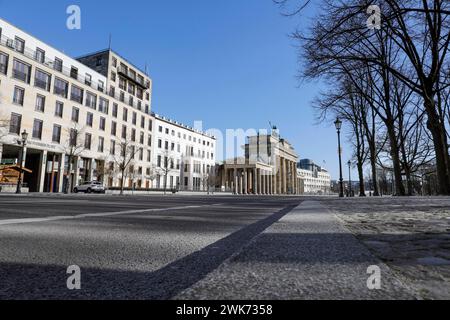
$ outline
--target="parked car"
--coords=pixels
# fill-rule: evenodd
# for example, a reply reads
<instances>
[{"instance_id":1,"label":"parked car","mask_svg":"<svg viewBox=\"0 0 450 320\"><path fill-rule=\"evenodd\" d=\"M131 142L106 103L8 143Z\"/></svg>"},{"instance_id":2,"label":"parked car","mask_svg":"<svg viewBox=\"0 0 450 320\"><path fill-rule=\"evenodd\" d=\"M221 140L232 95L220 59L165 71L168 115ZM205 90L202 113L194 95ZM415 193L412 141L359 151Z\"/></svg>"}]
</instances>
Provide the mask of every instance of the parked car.
<instances>
[{"instance_id":1,"label":"parked car","mask_svg":"<svg viewBox=\"0 0 450 320\"><path fill-rule=\"evenodd\" d=\"M85 193L103 193L103 195L106 191L106 189L101 182L98 182L94 181L92 182L86 182L83 184L75 187L73 191L74 191L74 193L84 192Z\"/></svg>"}]
</instances>

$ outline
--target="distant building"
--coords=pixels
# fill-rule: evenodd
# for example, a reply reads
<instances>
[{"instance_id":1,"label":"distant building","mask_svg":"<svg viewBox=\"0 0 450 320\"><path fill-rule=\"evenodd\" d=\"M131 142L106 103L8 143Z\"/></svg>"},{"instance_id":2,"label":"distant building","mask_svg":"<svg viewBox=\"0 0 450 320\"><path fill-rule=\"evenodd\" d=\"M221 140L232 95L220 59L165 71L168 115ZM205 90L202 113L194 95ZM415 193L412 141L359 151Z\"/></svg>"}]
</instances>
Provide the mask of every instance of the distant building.
<instances>
[{"instance_id":1,"label":"distant building","mask_svg":"<svg viewBox=\"0 0 450 320\"><path fill-rule=\"evenodd\" d=\"M298 160L298 156L293 147L288 141L280 137L275 129L270 135L260 135L248 137L248 143L244 146L245 150L245 156L227 160L223 165L219 167L219 189L226 190L238 194L284 195L291 194L300 194L300 180L297 175L296 166Z\"/></svg>"},{"instance_id":2,"label":"distant building","mask_svg":"<svg viewBox=\"0 0 450 320\"><path fill-rule=\"evenodd\" d=\"M320 166L319 166L309 159L303 159L299 161L297 168L297 174L301 181L301 194L327 194L331 192L332 185L331 180L331 176L327 170Z\"/></svg>"},{"instance_id":3,"label":"distant building","mask_svg":"<svg viewBox=\"0 0 450 320\"><path fill-rule=\"evenodd\" d=\"M175 167L168 177L168 187L179 187L189 190L199 190L203 188L205 177L215 162L215 139L176 122L154 114L152 110L152 80L145 70L139 69L122 56L109 49L103 50L74 59L5 21L0 18L0 165L20 163L19 156L22 147L17 143L25 130L29 135L22 163L29 171L25 172L23 182L30 192L61 192L87 181L98 181L111 188L119 188L121 181L120 158L126 154L133 155L125 174L123 187L139 189L163 187L158 159L164 159L162 152L173 152Z\"/></svg>"},{"instance_id":4,"label":"distant building","mask_svg":"<svg viewBox=\"0 0 450 320\"><path fill-rule=\"evenodd\" d=\"M167 189L175 189L185 191L206 191L215 179L215 159L216 141L215 137L211 136L175 121L156 114L154 115L155 121L152 161L155 165L153 169L154 178L152 187L159 189L164 188L165 178L167 174ZM168 168L164 168L167 162Z\"/></svg>"}]
</instances>

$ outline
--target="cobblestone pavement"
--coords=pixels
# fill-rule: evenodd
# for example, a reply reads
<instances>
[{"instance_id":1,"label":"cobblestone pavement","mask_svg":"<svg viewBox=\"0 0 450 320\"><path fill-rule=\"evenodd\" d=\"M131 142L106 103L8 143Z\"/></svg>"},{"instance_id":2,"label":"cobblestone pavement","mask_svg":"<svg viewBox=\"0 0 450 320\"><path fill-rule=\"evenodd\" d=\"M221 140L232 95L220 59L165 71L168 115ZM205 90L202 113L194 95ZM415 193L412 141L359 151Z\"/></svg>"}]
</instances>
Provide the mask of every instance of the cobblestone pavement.
<instances>
[{"instance_id":1,"label":"cobblestone pavement","mask_svg":"<svg viewBox=\"0 0 450 320\"><path fill-rule=\"evenodd\" d=\"M353 234L369 248L371 252L388 265L403 281L411 286L425 299L450 299L450 198L437 197L435 198L383 198L325 199L321 202L327 205L350 230Z\"/></svg>"}]
</instances>

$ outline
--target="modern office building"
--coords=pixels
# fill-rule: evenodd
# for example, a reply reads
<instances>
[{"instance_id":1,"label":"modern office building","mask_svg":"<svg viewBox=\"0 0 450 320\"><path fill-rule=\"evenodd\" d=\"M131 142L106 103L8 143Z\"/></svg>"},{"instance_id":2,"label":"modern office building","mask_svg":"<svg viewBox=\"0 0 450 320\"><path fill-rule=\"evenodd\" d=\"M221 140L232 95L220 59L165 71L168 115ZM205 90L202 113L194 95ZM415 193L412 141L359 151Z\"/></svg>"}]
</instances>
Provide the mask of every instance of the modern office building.
<instances>
[{"instance_id":1,"label":"modern office building","mask_svg":"<svg viewBox=\"0 0 450 320\"><path fill-rule=\"evenodd\" d=\"M215 137L208 135L193 128L159 115L155 113L154 140L153 144L154 148L153 159L155 180L154 178L153 188L162 189L165 184L167 189L171 189L195 191L206 191L208 187L212 187L215 177L215 171L216 141Z\"/></svg>"},{"instance_id":2,"label":"modern office building","mask_svg":"<svg viewBox=\"0 0 450 320\"><path fill-rule=\"evenodd\" d=\"M331 176L327 170L322 167L315 164L312 160L308 159L302 159L298 164L297 169L298 175L301 180L301 194L327 194L331 192Z\"/></svg>"},{"instance_id":3,"label":"modern office building","mask_svg":"<svg viewBox=\"0 0 450 320\"><path fill-rule=\"evenodd\" d=\"M24 175L24 182L30 192L61 192L85 181L100 181L109 187L118 187L122 179L120 165L125 158L129 164L125 173L125 187L150 188L155 184L154 169L159 150L154 144L153 132L166 120L152 113L152 81L144 70L138 68L117 53L109 49L86 55L75 59L52 47L5 21L0 19L0 163L19 164L22 157L22 165L29 170ZM192 149L201 154L209 155L208 165L212 165L214 158L214 143L208 138L185 126L180 126L175 123L162 126L172 132L174 127L179 128L175 133L201 141L202 145L196 148L192 139ZM193 188L198 185L198 175L188 173L187 188ZM21 134L26 131L28 135L27 144L21 157ZM181 185L185 185L184 176L180 175ZM203 146L203 140L210 145Z\"/></svg>"},{"instance_id":4,"label":"modern office building","mask_svg":"<svg viewBox=\"0 0 450 320\"><path fill-rule=\"evenodd\" d=\"M269 135L260 135L248 137L248 143L244 146L245 150L245 156L227 160L220 167L219 171L220 179L220 188L238 194L284 195L289 194L300 194L300 185L301 181L297 175L296 165L298 161L298 157L292 145L286 140L281 138L277 130L273 130Z\"/></svg>"}]
</instances>

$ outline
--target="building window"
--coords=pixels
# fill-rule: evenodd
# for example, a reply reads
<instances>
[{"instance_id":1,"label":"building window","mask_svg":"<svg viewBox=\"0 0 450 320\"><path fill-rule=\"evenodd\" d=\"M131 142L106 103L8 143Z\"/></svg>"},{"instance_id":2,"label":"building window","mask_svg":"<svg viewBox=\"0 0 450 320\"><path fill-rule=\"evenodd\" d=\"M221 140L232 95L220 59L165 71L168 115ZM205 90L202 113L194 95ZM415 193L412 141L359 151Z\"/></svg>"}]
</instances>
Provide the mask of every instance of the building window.
<instances>
[{"instance_id":1,"label":"building window","mask_svg":"<svg viewBox=\"0 0 450 320\"><path fill-rule=\"evenodd\" d=\"M122 139L126 139L127 137L127 128L124 124L122 127Z\"/></svg>"},{"instance_id":2,"label":"building window","mask_svg":"<svg viewBox=\"0 0 450 320\"><path fill-rule=\"evenodd\" d=\"M62 102L57 101L56 103L55 110L55 116L61 118L63 117L63 113L64 105Z\"/></svg>"},{"instance_id":3,"label":"building window","mask_svg":"<svg viewBox=\"0 0 450 320\"><path fill-rule=\"evenodd\" d=\"M147 145L150 147L152 146L152 137L150 134L148 137Z\"/></svg>"},{"instance_id":4,"label":"building window","mask_svg":"<svg viewBox=\"0 0 450 320\"><path fill-rule=\"evenodd\" d=\"M131 134L131 138L132 142L135 142L136 140L136 129L132 129Z\"/></svg>"},{"instance_id":5,"label":"building window","mask_svg":"<svg viewBox=\"0 0 450 320\"><path fill-rule=\"evenodd\" d=\"M33 130L32 137L36 139L41 140L42 137L43 121L36 119L35 118L33 125Z\"/></svg>"},{"instance_id":6,"label":"building window","mask_svg":"<svg viewBox=\"0 0 450 320\"><path fill-rule=\"evenodd\" d=\"M158 155L157 160L157 167L161 167L162 161L161 162L162 158L160 155Z\"/></svg>"},{"instance_id":7,"label":"building window","mask_svg":"<svg viewBox=\"0 0 450 320\"><path fill-rule=\"evenodd\" d=\"M84 103L83 102L83 89L80 88L74 85L72 85L71 90L71 100L80 104Z\"/></svg>"},{"instance_id":8,"label":"building window","mask_svg":"<svg viewBox=\"0 0 450 320\"><path fill-rule=\"evenodd\" d=\"M132 124L135 125L137 124L137 113L135 112L133 112L132 119Z\"/></svg>"},{"instance_id":9,"label":"building window","mask_svg":"<svg viewBox=\"0 0 450 320\"><path fill-rule=\"evenodd\" d=\"M92 135L88 133L86 133L85 136L85 144L84 146L86 150L90 150L91 149Z\"/></svg>"},{"instance_id":10,"label":"building window","mask_svg":"<svg viewBox=\"0 0 450 320\"><path fill-rule=\"evenodd\" d=\"M123 121L127 122L128 120L128 109L124 108L123 111Z\"/></svg>"},{"instance_id":11,"label":"building window","mask_svg":"<svg viewBox=\"0 0 450 320\"><path fill-rule=\"evenodd\" d=\"M55 58L54 63L54 70L61 72L62 72L63 68L63 61L61 59L57 58Z\"/></svg>"},{"instance_id":12,"label":"building window","mask_svg":"<svg viewBox=\"0 0 450 320\"><path fill-rule=\"evenodd\" d=\"M112 114L113 117L116 118L117 118L118 114L118 105L117 103L113 103Z\"/></svg>"},{"instance_id":13,"label":"building window","mask_svg":"<svg viewBox=\"0 0 450 320\"><path fill-rule=\"evenodd\" d=\"M35 86L44 90L49 91L50 91L51 81L51 75L38 69L36 69L35 78Z\"/></svg>"},{"instance_id":14,"label":"building window","mask_svg":"<svg viewBox=\"0 0 450 320\"><path fill-rule=\"evenodd\" d=\"M100 119L99 125L99 129L103 131L105 131L106 125L106 119L102 117Z\"/></svg>"},{"instance_id":15,"label":"building window","mask_svg":"<svg viewBox=\"0 0 450 320\"><path fill-rule=\"evenodd\" d=\"M122 90L126 90L126 80L124 78L120 77L119 78L119 88Z\"/></svg>"},{"instance_id":16,"label":"building window","mask_svg":"<svg viewBox=\"0 0 450 320\"><path fill-rule=\"evenodd\" d=\"M147 162L151 162L151 150L147 150ZM149 172L148 175L150 175Z\"/></svg>"},{"instance_id":17,"label":"building window","mask_svg":"<svg viewBox=\"0 0 450 320\"><path fill-rule=\"evenodd\" d=\"M53 127L52 142L59 143L60 143L61 135L61 126L57 125L54 125Z\"/></svg>"},{"instance_id":18,"label":"building window","mask_svg":"<svg viewBox=\"0 0 450 320\"><path fill-rule=\"evenodd\" d=\"M18 105L23 106L24 102L25 89L19 87L15 87L14 91L13 102L13 103Z\"/></svg>"},{"instance_id":19,"label":"building window","mask_svg":"<svg viewBox=\"0 0 450 320\"><path fill-rule=\"evenodd\" d=\"M96 110L97 102L97 97L96 95L89 92L86 92L86 98L85 105L90 108Z\"/></svg>"},{"instance_id":20,"label":"building window","mask_svg":"<svg viewBox=\"0 0 450 320\"><path fill-rule=\"evenodd\" d=\"M148 129L151 133L153 126L152 125L153 123L151 119L150 118L149 123Z\"/></svg>"},{"instance_id":21,"label":"building window","mask_svg":"<svg viewBox=\"0 0 450 320\"><path fill-rule=\"evenodd\" d=\"M109 101L103 98L100 98L99 101L99 111L105 114L108 114L109 112Z\"/></svg>"},{"instance_id":22,"label":"building window","mask_svg":"<svg viewBox=\"0 0 450 320\"><path fill-rule=\"evenodd\" d=\"M111 72L111 79L114 83L116 80L116 73L115 72Z\"/></svg>"},{"instance_id":23,"label":"building window","mask_svg":"<svg viewBox=\"0 0 450 320\"><path fill-rule=\"evenodd\" d=\"M8 66L9 56L1 52L0 53L0 73L1 73L6 75L7 73Z\"/></svg>"},{"instance_id":24,"label":"building window","mask_svg":"<svg viewBox=\"0 0 450 320\"><path fill-rule=\"evenodd\" d=\"M10 124L10 128L9 132L12 134L20 135L21 127L21 123L22 117L20 114L12 113L11 116Z\"/></svg>"},{"instance_id":25,"label":"building window","mask_svg":"<svg viewBox=\"0 0 450 320\"><path fill-rule=\"evenodd\" d=\"M117 123L113 121L111 124L111 135L116 136L117 132Z\"/></svg>"},{"instance_id":26,"label":"building window","mask_svg":"<svg viewBox=\"0 0 450 320\"><path fill-rule=\"evenodd\" d=\"M104 139L103 137L99 137L98 148L98 152L103 153L104 151Z\"/></svg>"},{"instance_id":27,"label":"building window","mask_svg":"<svg viewBox=\"0 0 450 320\"><path fill-rule=\"evenodd\" d=\"M39 112L45 112L45 97L41 95L37 95L36 99L36 103L35 110Z\"/></svg>"},{"instance_id":28,"label":"building window","mask_svg":"<svg viewBox=\"0 0 450 320\"><path fill-rule=\"evenodd\" d=\"M128 89L128 93L133 94L131 95L135 95L135 89L136 89L135 85L134 85L130 83L129 82Z\"/></svg>"},{"instance_id":29,"label":"building window","mask_svg":"<svg viewBox=\"0 0 450 320\"><path fill-rule=\"evenodd\" d=\"M28 83L30 83L31 69L31 65L28 64L16 59L14 59L13 68L13 76L14 78L22 81Z\"/></svg>"},{"instance_id":30,"label":"building window","mask_svg":"<svg viewBox=\"0 0 450 320\"><path fill-rule=\"evenodd\" d=\"M35 60L40 63L44 63L45 61L45 51L39 48L37 48L35 54Z\"/></svg>"},{"instance_id":31,"label":"building window","mask_svg":"<svg viewBox=\"0 0 450 320\"><path fill-rule=\"evenodd\" d=\"M142 144L143 146L144 142L144 138L145 140L144 134L142 131L140 134L140 144Z\"/></svg>"},{"instance_id":32,"label":"building window","mask_svg":"<svg viewBox=\"0 0 450 320\"><path fill-rule=\"evenodd\" d=\"M68 94L68 86L69 86L68 82L58 78L55 78L54 89L54 94L67 98Z\"/></svg>"},{"instance_id":33,"label":"building window","mask_svg":"<svg viewBox=\"0 0 450 320\"><path fill-rule=\"evenodd\" d=\"M70 73L70 77L77 80L78 78L78 70L77 68L72 66L71 69Z\"/></svg>"},{"instance_id":34,"label":"building window","mask_svg":"<svg viewBox=\"0 0 450 320\"><path fill-rule=\"evenodd\" d=\"M141 119L141 128L144 129L145 127L145 117L142 116Z\"/></svg>"},{"instance_id":35,"label":"building window","mask_svg":"<svg viewBox=\"0 0 450 320\"><path fill-rule=\"evenodd\" d=\"M116 153L116 142L113 140L111 140L110 150L110 154L113 155L117 154Z\"/></svg>"},{"instance_id":36,"label":"building window","mask_svg":"<svg viewBox=\"0 0 450 320\"><path fill-rule=\"evenodd\" d=\"M89 86L91 86L92 82L92 77L91 75L86 73L85 80L85 84Z\"/></svg>"},{"instance_id":37,"label":"building window","mask_svg":"<svg viewBox=\"0 0 450 320\"><path fill-rule=\"evenodd\" d=\"M136 95L138 98L138 99L142 100L143 98L143 90L141 88L137 88L137 92Z\"/></svg>"},{"instance_id":38,"label":"building window","mask_svg":"<svg viewBox=\"0 0 450 320\"><path fill-rule=\"evenodd\" d=\"M78 131L75 129L70 129L69 140L69 144L72 148L73 147L77 146L78 142Z\"/></svg>"},{"instance_id":39,"label":"building window","mask_svg":"<svg viewBox=\"0 0 450 320\"><path fill-rule=\"evenodd\" d=\"M104 82L100 80L98 82L98 90L102 92L104 91Z\"/></svg>"},{"instance_id":40,"label":"building window","mask_svg":"<svg viewBox=\"0 0 450 320\"><path fill-rule=\"evenodd\" d=\"M158 139L158 148L160 148L161 150L162 146L162 140L160 139Z\"/></svg>"},{"instance_id":41,"label":"building window","mask_svg":"<svg viewBox=\"0 0 450 320\"><path fill-rule=\"evenodd\" d=\"M18 37L15 37L15 50L21 53L24 53L25 49L25 41L22 39Z\"/></svg>"},{"instance_id":42,"label":"building window","mask_svg":"<svg viewBox=\"0 0 450 320\"><path fill-rule=\"evenodd\" d=\"M112 63L113 67L117 67L117 60L114 56L112 59Z\"/></svg>"},{"instance_id":43,"label":"building window","mask_svg":"<svg viewBox=\"0 0 450 320\"><path fill-rule=\"evenodd\" d=\"M72 110L72 118L71 116L72 121L78 123L79 121L79 109L75 107L73 107Z\"/></svg>"},{"instance_id":44,"label":"building window","mask_svg":"<svg viewBox=\"0 0 450 320\"><path fill-rule=\"evenodd\" d=\"M93 125L93 114L89 112L87 113L86 124L87 126L92 127Z\"/></svg>"}]
</instances>

